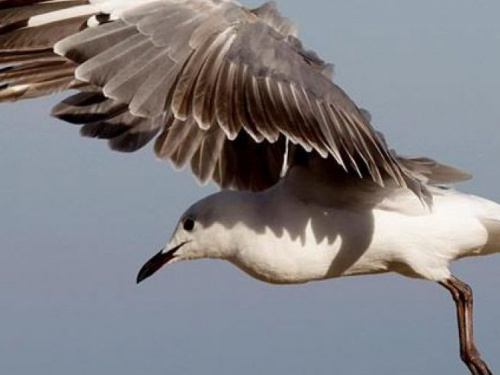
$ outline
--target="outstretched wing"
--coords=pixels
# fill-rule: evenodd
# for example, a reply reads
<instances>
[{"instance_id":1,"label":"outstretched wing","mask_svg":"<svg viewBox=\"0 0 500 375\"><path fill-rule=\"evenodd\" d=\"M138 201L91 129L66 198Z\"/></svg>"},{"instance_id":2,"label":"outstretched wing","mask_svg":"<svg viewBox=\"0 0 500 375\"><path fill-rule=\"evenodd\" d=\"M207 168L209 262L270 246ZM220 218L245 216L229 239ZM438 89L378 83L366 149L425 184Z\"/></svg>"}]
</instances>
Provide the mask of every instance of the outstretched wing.
<instances>
[{"instance_id":1,"label":"outstretched wing","mask_svg":"<svg viewBox=\"0 0 500 375\"><path fill-rule=\"evenodd\" d=\"M154 149L159 157L169 159L179 166L190 163L195 174L203 181L211 178L223 186L256 190L272 185L278 179L286 141L299 145L304 149L333 159L348 171L370 177L381 186L387 178L412 189L423 199L426 189L413 174L388 148L353 102L331 79L331 66L323 62L315 53L305 50L297 38L294 25L279 14L274 5L268 3L253 11L228 0L153 0L140 3L130 0L64 0L55 2L40 0L2 0L0 4L0 63L8 65L0 73L0 80L7 83L0 91L0 99L16 99L35 96L69 88L78 88L82 91L54 108L54 115L71 122L83 124L83 135L109 139L112 148L124 151L134 151L158 135Z\"/></svg>"}]
</instances>

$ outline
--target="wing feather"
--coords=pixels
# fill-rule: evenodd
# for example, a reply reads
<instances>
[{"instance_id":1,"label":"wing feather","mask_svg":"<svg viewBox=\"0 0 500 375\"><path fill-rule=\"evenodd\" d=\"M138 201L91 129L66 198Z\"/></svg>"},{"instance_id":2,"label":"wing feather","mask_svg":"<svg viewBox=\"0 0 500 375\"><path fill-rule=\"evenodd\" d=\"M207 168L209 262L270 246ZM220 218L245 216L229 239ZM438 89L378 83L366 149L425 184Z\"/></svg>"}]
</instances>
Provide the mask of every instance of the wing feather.
<instances>
[{"instance_id":1,"label":"wing feather","mask_svg":"<svg viewBox=\"0 0 500 375\"><path fill-rule=\"evenodd\" d=\"M236 72L235 65L228 62L224 62L219 76L217 81L215 106L216 118L219 125L225 133L228 139L233 140L236 138L241 128L241 123L235 121L234 107L232 105L234 99L233 99L236 76Z\"/></svg>"},{"instance_id":2,"label":"wing feather","mask_svg":"<svg viewBox=\"0 0 500 375\"><path fill-rule=\"evenodd\" d=\"M255 190L268 187L279 179L287 141L309 152L314 152L339 164L344 170L372 180L382 186L388 178L403 187L409 187L424 201L426 191L422 176L436 169L423 162L409 161L394 154L372 126L362 110L331 80L332 66L322 61L314 52L306 50L298 39L295 25L279 13L274 3L267 3L256 9L248 9L230 0L147 0L140 4L132 0L5 0L0 2L0 63L8 65L0 71L0 100L11 100L42 95L59 90L77 87L82 91L54 108L54 115L72 122L86 124L82 129L84 135L109 139L111 148L132 152L160 133L154 149L160 158L169 159L178 167L190 164L194 174L203 182L211 178L224 187ZM438 168L445 177L446 168Z\"/></svg>"}]
</instances>

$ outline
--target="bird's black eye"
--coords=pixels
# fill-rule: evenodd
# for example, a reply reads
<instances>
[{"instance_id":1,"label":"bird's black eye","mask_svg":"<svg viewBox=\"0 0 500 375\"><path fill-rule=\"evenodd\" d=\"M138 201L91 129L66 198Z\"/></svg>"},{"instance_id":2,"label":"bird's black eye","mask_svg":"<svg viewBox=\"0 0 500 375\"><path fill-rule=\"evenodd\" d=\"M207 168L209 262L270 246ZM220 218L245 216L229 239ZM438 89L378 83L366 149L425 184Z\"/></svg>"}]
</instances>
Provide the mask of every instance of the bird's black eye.
<instances>
[{"instance_id":1,"label":"bird's black eye","mask_svg":"<svg viewBox=\"0 0 500 375\"><path fill-rule=\"evenodd\" d=\"M183 223L183 229L189 232L193 230L195 226L195 222L193 218L189 217L185 219Z\"/></svg>"}]
</instances>

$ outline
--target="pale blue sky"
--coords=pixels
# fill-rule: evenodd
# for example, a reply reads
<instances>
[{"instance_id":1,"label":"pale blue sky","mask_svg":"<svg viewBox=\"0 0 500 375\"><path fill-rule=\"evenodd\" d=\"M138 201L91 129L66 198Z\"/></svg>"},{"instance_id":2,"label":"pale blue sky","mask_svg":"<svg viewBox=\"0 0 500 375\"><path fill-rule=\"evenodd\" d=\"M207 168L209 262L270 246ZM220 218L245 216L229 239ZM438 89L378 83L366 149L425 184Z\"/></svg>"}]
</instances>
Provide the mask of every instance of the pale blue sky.
<instances>
[{"instance_id":1,"label":"pale blue sky","mask_svg":"<svg viewBox=\"0 0 500 375\"><path fill-rule=\"evenodd\" d=\"M390 275L339 279L293 287L270 286L249 278L230 265L219 261L184 262L165 269L139 287L134 284L138 268L164 244L182 211L191 203L215 190L214 186L199 187L187 172L176 172L167 164L155 161L150 148L129 156L109 151L103 142L79 138L78 128L48 117L49 110L62 96L0 107L0 350L0 373L13 375L96 374L241 374L467 374L459 359L454 307L447 291L434 284ZM287 1L277 1L284 13L299 23L305 44L336 65L336 80L359 104L371 110L376 128L384 132L391 145L403 154L428 155L471 171L476 178L459 188L500 202L500 72L500 1L430 0L412 1L335 0ZM487 258L466 260L454 265L455 273L473 286L476 299L476 332L480 349L494 371L500 371L500 293L500 255Z\"/></svg>"}]
</instances>

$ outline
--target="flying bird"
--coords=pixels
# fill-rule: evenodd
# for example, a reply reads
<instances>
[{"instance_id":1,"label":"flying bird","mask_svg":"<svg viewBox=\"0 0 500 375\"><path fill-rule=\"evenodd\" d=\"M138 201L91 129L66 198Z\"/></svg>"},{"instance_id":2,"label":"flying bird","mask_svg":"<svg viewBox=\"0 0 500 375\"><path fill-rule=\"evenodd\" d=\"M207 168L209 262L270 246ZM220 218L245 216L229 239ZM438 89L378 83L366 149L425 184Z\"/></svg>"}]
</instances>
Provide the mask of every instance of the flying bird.
<instances>
[{"instance_id":1,"label":"flying bird","mask_svg":"<svg viewBox=\"0 0 500 375\"><path fill-rule=\"evenodd\" d=\"M51 110L54 117L79 125L83 136L108 140L109 146L116 151L133 152L153 141L156 156L180 168L188 165L199 182L214 181L222 190L194 204L182 215L168 244L142 267L136 279L139 283L166 265L185 260L205 258L225 259L256 279L275 284L296 284L336 277L393 272L438 283L450 292L456 304L461 357L473 375L493 374L476 349L473 336L472 289L450 272L449 263L460 258L500 252L500 205L485 199L460 193L447 185L468 179L469 174L425 157L404 157L390 149L382 135L372 127L369 113L358 107L332 79L333 67L300 43L295 24L280 14L273 2L251 9L229 0L0 0L0 101L13 101L39 97L67 90L73 93Z\"/></svg>"}]
</instances>

